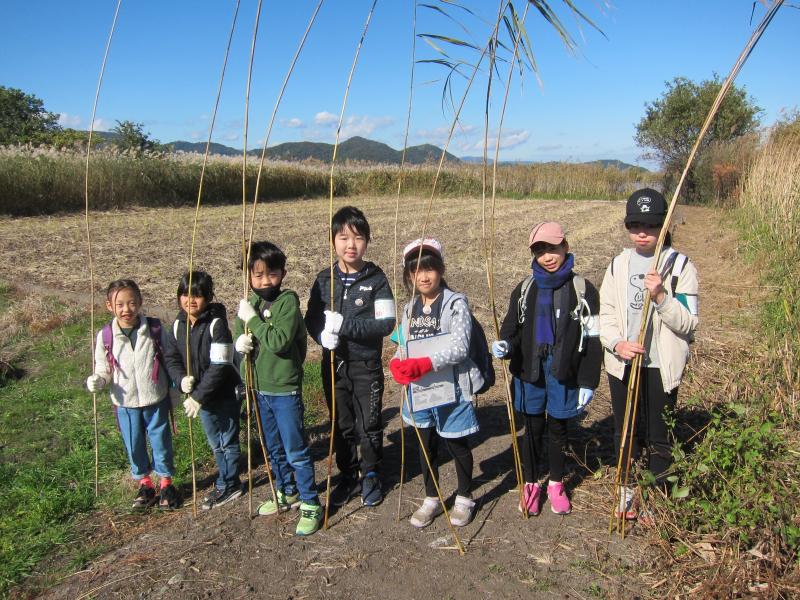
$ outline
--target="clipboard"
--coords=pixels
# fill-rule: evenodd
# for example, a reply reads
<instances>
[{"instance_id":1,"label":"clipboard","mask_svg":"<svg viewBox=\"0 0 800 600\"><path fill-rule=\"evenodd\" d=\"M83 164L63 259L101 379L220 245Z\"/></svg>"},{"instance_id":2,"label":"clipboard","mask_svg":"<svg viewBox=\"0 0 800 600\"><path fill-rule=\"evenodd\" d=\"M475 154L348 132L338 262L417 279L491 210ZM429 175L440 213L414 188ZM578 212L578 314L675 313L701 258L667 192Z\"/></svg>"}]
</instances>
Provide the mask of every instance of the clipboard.
<instances>
[{"instance_id":1,"label":"clipboard","mask_svg":"<svg viewBox=\"0 0 800 600\"><path fill-rule=\"evenodd\" d=\"M409 386L412 412L455 403L457 399L456 392L456 378L455 367L451 365L437 371L431 371ZM416 340L409 340L406 346L408 358L415 358L430 356L437 352L447 349L450 345L452 334L447 333Z\"/></svg>"}]
</instances>

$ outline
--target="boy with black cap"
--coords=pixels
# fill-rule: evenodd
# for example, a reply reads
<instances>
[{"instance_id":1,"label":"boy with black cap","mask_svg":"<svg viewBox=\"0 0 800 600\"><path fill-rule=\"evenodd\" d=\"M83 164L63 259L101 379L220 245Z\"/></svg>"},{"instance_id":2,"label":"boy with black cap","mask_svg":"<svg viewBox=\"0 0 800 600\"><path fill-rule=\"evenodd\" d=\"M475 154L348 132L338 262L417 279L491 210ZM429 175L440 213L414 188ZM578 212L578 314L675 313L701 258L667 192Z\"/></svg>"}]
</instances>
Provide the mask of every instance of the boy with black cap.
<instances>
[{"instance_id":1,"label":"boy with black cap","mask_svg":"<svg viewBox=\"0 0 800 600\"><path fill-rule=\"evenodd\" d=\"M689 353L689 347L698 323L698 286L697 271L689 259L671 247L671 235L667 234L660 256L653 256L668 209L664 196L654 189L644 188L633 193L627 200L625 222L633 248L626 249L611 261L600 289L600 338L605 351L605 367L608 375L615 425L615 446L618 451L621 445L631 360L637 355L643 355L638 415L633 442L633 457L639 453L638 441L643 441L647 468L655 477L657 483L663 485L671 460L670 434L664 418L665 411L672 411L675 407L677 392ZM634 492L628 481L622 481L619 506L615 508L618 517L637 519ZM645 294L650 294L652 310L643 345L638 343L641 324Z\"/></svg>"}]
</instances>

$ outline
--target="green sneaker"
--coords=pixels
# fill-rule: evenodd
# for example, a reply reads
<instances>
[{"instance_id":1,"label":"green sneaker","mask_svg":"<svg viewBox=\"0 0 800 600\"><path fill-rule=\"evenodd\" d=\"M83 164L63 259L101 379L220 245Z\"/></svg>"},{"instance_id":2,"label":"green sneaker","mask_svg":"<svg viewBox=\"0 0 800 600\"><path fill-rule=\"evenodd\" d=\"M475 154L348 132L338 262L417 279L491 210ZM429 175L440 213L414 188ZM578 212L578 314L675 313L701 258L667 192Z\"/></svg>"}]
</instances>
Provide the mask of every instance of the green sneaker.
<instances>
[{"instance_id":1,"label":"green sneaker","mask_svg":"<svg viewBox=\"0 0 800 600\"><path fill-rule=\"evenodd\" d=\"M323 509L321 505L317 504L310 504L303 502L300 506L300 519L297 525L295 534L299 536L307 536L312 534L319 530L323 519Z\"/></svg>"},{"instance_id":2,"label":"green sneaker","mask_svg":"<svg viewBox=\"0 0 800 600\"><path fill-rule=\"evenodd\" d=\"M277 503L273 498L258 506L257 513L262 516L267 516L297 508L300 504L299 493L289 495L283 494L285 493L277 489L276 493L277 497Z\"/></svg>"}]
</instances>

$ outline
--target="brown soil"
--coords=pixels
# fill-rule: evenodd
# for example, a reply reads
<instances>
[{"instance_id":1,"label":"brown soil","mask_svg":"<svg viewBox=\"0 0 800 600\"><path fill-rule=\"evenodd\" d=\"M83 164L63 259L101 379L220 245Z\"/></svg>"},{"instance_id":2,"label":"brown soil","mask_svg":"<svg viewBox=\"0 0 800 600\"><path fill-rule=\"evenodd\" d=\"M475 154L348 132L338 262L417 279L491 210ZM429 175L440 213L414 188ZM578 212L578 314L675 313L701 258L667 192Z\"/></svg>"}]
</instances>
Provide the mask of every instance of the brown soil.
<instances>
[{"instance_id":1,"label":"brown soil","mask_svg":"<svg viewBox=\"0 0 800 600\"><path fill-rule=\"evenodd\" d=\"M602 384L586 418L571 425L572 456L568 485L574 502L571 516L554 516L546 503L541 516L524 520L518 511L506 411L498 386L477 405L481 431L474 439L476 519L458 532L467 552L462 557L454 548L452 535L442 516L424 531L415 530L406 521L423 496L414 432L406 429L406 477L398 521L400 442L397 386L390 384L384 399L386 430L384 477L386 500L377 508L363 508L356 499L331 516L330 528L305 539L293 536L296 514L249 519L247 498L193 518L190 503L172 515L147 518L96 516L90 533L115 548L45 592L46 598L248 598L401 598L634 597L656 595L664 581L663 568L650 544L652 532L635 525L624 541L607 533L611 506L612 421L606 385ZM622 204L599 202L540 202L502 201L499 205L497 295L501 316L513 284L524 276L529 260L525 244L530 224L545 217L564 221L580 270L598 285L606 264L623 244ZM752 276L736 261L735 238L720 221L720 213L714 209L682 207L674 244L694 259L702 278L702 324L695 350L701 353L744 338L725 315L752 290ZM99 217L97 253L111 258L97 262L102 281L121 274L113 266L125 264L125 274L141 279L153 303L167 307L187 252L170 256L170 249L186 247L187 237L175 238L176 222L188 219L188 210L132 211L122 224L113 214ZM0 254L15 280L50 286L53 277L66 290L78 291L82 285L79 220L75 218L0 220ZM481 322L489 324L483 265L476 251L480 231L479 204L452 201L433 210L437 217L429 231L444 240L451 286L468 292ZM292 270L291 286L305 291L327 255L324 243L325 202L281 203L261 207L261 231L268 232L271 220L293 223L275 240L286 248ZM235 270L236 210L210 207L201 217L207 234L200 264L211 265L222 296L231 307L241 284ZM387 198L361 201L374 228L370 255L391 275L393 201ZM324 488L327 445L324 424L312 439L320 488ZM443 455L442 486L451 503L456 478L450 458ZM259 469L253 506L270 494ZM125 240L136 239L146 231L148 239L164 241L138 250ZM418 222L402 227L401 242L420 231ZM65 257L63 264L48 265L40 258L56 256L58 248ZM289 221L300 207L304 217ZM28 242L35 235L40 248Z\"/></svg>"}]
</instances>

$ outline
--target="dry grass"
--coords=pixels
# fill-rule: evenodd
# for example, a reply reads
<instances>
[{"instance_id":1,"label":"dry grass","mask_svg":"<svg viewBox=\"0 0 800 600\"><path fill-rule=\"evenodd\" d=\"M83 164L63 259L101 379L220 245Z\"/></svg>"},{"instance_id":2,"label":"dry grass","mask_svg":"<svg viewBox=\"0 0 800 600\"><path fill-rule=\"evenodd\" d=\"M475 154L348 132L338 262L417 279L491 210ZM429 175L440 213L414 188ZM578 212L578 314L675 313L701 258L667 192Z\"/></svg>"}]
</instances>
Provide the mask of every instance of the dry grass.
<instances>
[{"instance_id":1,"label":"dry grass","mask_svg":"<svg viewBox=\"0 0 800 600\"><path fill-rule=\"evenodd\" d=\"M108 281L122 276L137 279L143 291L146 305L172 309L175 305L175 292L180 274L187 268L194 210L186 208L159 208L93 214L91 219L94 242L97 301ZM564 223L579 270L598 284L604 268L625 237L621 222L624 205L605 201L578 202L499 200L496 248L496 291L499 310L503 310L512 288L528 271L530 258L526 243L530 227L539 220L554 219ZM0 219L0 256L6 268L5 277L12 281L88 294L88 275L82 216L71 215L59 217ZM274 241L289 256L286 286L298 291L304 304L316 273L325 267L328 257L327 237L328 203L319 199L300 202L277 202L260 204L254 237ZM450 286L467 293L481 320L489 324L486 277L481 249L481 201L461 198L437 201L428 231L444 243ZM213 274L218 297L231 309L241 295L242 281L239 268L241 240L241 209L237 207L206 207L201 210L195 264ZM394 201L388 198L362 197L351 201L365 211L374 235L366 257L381 266L392 280ZM420 235L426 199L405 200L399 226L399 245Z\"/></svg>"}]
</instances>

